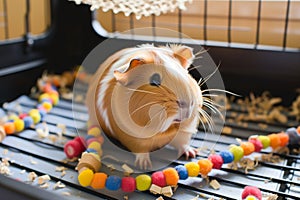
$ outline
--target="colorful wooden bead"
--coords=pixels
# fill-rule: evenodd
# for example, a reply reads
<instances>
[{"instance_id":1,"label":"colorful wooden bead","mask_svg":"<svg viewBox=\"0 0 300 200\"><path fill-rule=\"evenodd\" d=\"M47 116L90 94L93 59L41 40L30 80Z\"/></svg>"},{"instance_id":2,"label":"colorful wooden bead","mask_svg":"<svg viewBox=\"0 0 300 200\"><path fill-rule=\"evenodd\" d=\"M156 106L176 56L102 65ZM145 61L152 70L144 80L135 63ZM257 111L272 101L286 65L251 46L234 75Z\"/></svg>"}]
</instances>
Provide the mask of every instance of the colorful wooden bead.
<instances>
[{"instance_id":1,"label":"colorful wooden bead","mask_svg":"<svg viewBox=\"0 0 300 200\"><path fill-rule=\"evenodd\" d=\"M41 120L43 120L47 113L47 111L43 108L38 108L39 112L41 116Z\"/></svg>"},{"instance_id":2,"label":"colorful wooden bead","mask_svg":"<svg viewBox=\"0 0 300 200\"><path fill-rule=\"evenodd\" d=\"M263 146L262 142L258 139L256 138L249 138L249 142L251 142L254 146L255 150L253 151L257 152L260 152L262 150Z\"/></svg>"},{"instance_id":3,"label":"colorful wooden bead","mask_svg":"<svg viewBox=\"0 0 300 200\"><path fill-rule=\"evenodd\" d=\"M94 141L88 145L88 149L94 149L98 152L99 156L102 156L102 151L101 144L98 142Z\"/></svg>"},{"instance_id":4,"label":"colorful wooden bead","mask_svg":"<svg viewBox=\"0 0 300 200\"><path fill-rule=\"evenodd\" d=\"M203 160L199 160L198 163L200 169L199 171L202 176L206 176L212 169L213 165L211 161L208 159L201 159Z\"/></svg>"},{"instance_id":5,"label":"colorful wooden bead","mask_svg":"<svg viewBox=\"0 0 300 200\"><path fill-rule=\"evenodd\" d=\"M165 176L163 172L161 171L156 171L158 172L154 172L151 176L152 182L152 184L154 184L158 186L162 187L166 186L167 183L166 182Z\"/></svg>"},{"instance_id":6,"label":"colorful wooden bead","mask_svg":"<svg viewBox=\"0 0 300 200\"><path fill-rule=\"evenodd\" d=\"M246 156L251 154L255 151L255 147L253 143L249 142L243 142L239 145L243 148L244 154Z\"/></svg>"},{"instance_id":7,"label":"colorful wooden bead","mask_svg":"<svg viewBox=\"0 0 300 200\"><path fill-rule=\"evenodd\" d=\"M90 185L93 179L94 173L91 169L86 168L86 169L83 170L79 173L78 180L81 186L86 187Z\"/></svg>"},{"instance_id":8,"label":"colorful wooden bead","mask_svg":"<svg viewBox=\"0 0 300 200\"><path fill-rule=\"evenodd\" d=\"M229 150L233 155L234 157L234 161L236 162L240 160L244 155L244 151L242 147L234 145L232 145Z\"/></svg>"},{"instance_id":9,"label":"colorful wooden bead","mask_svg":"<svg viewBox=\"0 0 300 200\"><path fill-rule=\"evenodd\" d=\"M215 154L213 154L208 157L208 158L212 163L213 164L212 168L217 169L221 169L221 168L223 164L223 159L221 155Z\"/></svg>"},{"instance_id":10,"label":"colorful wooden bead","mask_svg":"<svg viewBox=\"0 0 300 200\"><path fill-rule=\"evenodd\" d=\"M105 188L105 186L107 178L107 174L103 173L95 173L93 177L93 181L92 179L90 186L95 189L101 189Z\"/></svg>"},{"instance_id":11,"label":"colorful wooden bead","mask_svg":"<svg viewBox=\"0 0 300 200\"><path fill-rule=\"evenodd\" d=\"M42 102L43 99L50 99L50 97L48 93L44 93L40 95L38 99L39 102Z\"/></svg>"},{"instance_id":12,"label":"colorful wooden bead","mask_svg":"<svg viewBox=\"0 0 300 200\"><path fill-rule=\"evenodd\" d=\"M28 128L32 126L33 126L34 122L31 116L27 116L23 118L24 124L24 128Z\"/></svg>"},{"instance_id":13,"label":"colorful wooden bead","mask_svg":"<svg viewBox=\"0 0 300 200\"><path fill-rule=\"evenodd\" d=\"M93 153L91 153L83 152L80 160L77 166L78 171L83 168L86 167L94 171L94 172L98 172L101 166L100 157L97 155Z\"/></svg>"},{"instance_id":14,"label":"colorful wooden bead","mask_svg":"<svg viewBox=\"0 0 300 200\"><path fill-rule=\"evenodd\" d=\"M110 176L106 179L106 183L105 185L108 190L116 191L117 190L121 187L121 178L117 176L116 176L112 175L114 176Z\"/></svg>"},{"instance_id":15,"label":"colorful wooden bead","mask_svg":"<svg viewBox=\"0 0 300 200\"><path fill-rule=\"evenodd\" d=\"M82 150L81 144L77 141L71 140L67 142L64 146L64 151L67 157L71 159L72 158L78 157L82 152L81 150Z\"/></svg>"},{"instance_id":16,"label":"colorful wooden bead","mask_svg":"<svg viewBox=\"0 0 300 200\"><path fill-rule=\"evenodd\" d=\"M252 186L246 186L243 191L242 194L242 198L243 200L247 198L247 197L251 195L256 197L257 199L262 200L262 194L259 188Z\"/></svg>"},{"instance_id":17,"label":"colorful wooden bead","mask_svg":"<svg viewBox=\"0 0 300 200\"><path fill-rule=\"evenodd\" d=\"M277 134L280 140L280 146L282 147L286 146L289 142L289 135L283 132Z\"/></svg>"},{"instance_id":18,"label":"colorful wooden bead","mask_svg":"<svg viewBox=\"0 0 300 200\"><path fill-rule=\"evenodd\" d=\"M186 180L188 177L188 172L185 166L179 165L175 167L176 170L179 176L179 179L182 180Z\"/></svg>"},{"instance_id":19,"label":"colorful wooden bead","mask_svg":"<svg viewBox=\"0 0 300 200\"><path fill-rule=\"evenodd\" d=\"M267 136L261 135L257 137L258 141L259 139L263 145L263 149L265 149L269 147L270 145L270 138Z\"/></svg>"},{"instance_id":20,"label":"colorful wooden bead","mask_svg":"<svg viewBox=\"0 0 300 200\"><path fill-rule=\"evenodd\" d=\"M166 184L170 186L175 186L177 185L179 180L179 176L176 170L175 169L170 167L171 168L168 168L164 170L163 171L164 177L165 175Z\"/></svg>"},{"instance_id":21,"label":"colorful wooden bead","mask_svg":"<svg viewBox=\"0 0 300 200\"><path fill-rule=\"evenodd\" d=\"M19 116L15 114L11 114L10 116L9 114L8 120L12 121L12 122L20 118L19 117Z\"/></svg>"},{"instance_id":22,"label":"colorful wooden bead","mask_svg":"<svg viewBox=\"0 0 300 200\"><path fill-rule=\"evenodd\" d=\"M18 119L14 121L15 128L16 132L19 132L24 130L25 126L24 121L20 119Z\"/></svg>"},{"instance_id":23,"label":"colorful wooden bead","mask_svg":"<svg viewBox=\"0 0 300 200\"><path fill-rule=\"evenodd\" d=\"M37 109L33 109L29 112L29 116L33 119L34 124L36 124L40 122L41 118L41 116L38 110Z\"/></svg>"},{"instance_id":24,"label":"colorful wooden bead","mask_svg":"<svg viewBox=\"0 0 300 200\"><path fill-rule=\"evenodd\" d=\"M83 152L84 151L86 147L85 146L85 142L83 137L79 136L75 137L73 140L78 142L80 144L81 148L81 152Z\"/></svg>"},{"instance_id":25,"label":"colorful wooden bead","mask_svg":"<svg viewBox=\"0 0 300 200\"><path fill-rule=\"evenodd\" d=\"M233 162L234 158L233 154L229 151L221 151L220 154L221 158L222 157L224 164L230 163Z\"/></svg>"},{"instance_id":26,"label":"colorful wooden bead","mask_svg":"<svg viewBox=\"0 0 300 200\"><path fill-rule=\"evenodd\" d=\"M136 182L136 186L137 190L141 191L145 191L149 189L151 185L151 178L150 176L145 174L142 174L140 175L135 178Z\"/></svg>"},{"instance_id":27,"label":"colorful wooden bead","mask_svg":"<svg viewBox=\"0 0 300 200\"><path fill-rule=\"evenodd\" d=\"M250 195L251 196L248 196L244 199L247 200L257 200L259 199L254 196Z\"/></svg>"},{"instance_id":28,"label":"colorful wooden bead","mask_svg":"<svg viewBox=\"0 0 300 200\"><path fill-rule=\"evenodd\" d=\"M47 102L43 102L42 105L44 109L45 107L45 109L48 113L52 108L52 103Z\"/></svg>"},{"instance_id":29,"label":"colorful wooden bead","mask_svg":"<svg viewBox=\"0 0 300 200\"><path fill-rule=\"evenodd\" d=\"M26 113L21 113L20 115L19 113L19 118L22 119L23 119L29 115Z\"/></svg>"},{"instance_id":30,"label":"colorful wooden bead","mask_svg":"<svg viewBox=\"0 0 300 200\"><path fill-rule=\"evenodd\" d=\"M122 178L121 187L122 191L127 192L132 192L136 190L136 183L135 178L131 177L124 177Z\"/></svg>"},{"instance_id":31,"label":"colorful wooden bead","mask_svg":"<svg viewBox=\"0 0 300 200\"><path fill-rule=\"evenodd\" d=\"M101 135L101 131L100 128L99 128L95 126L96 127L91 127L88 131L88 135L94 135L92 136L97 137Z\"/></svg>"},{"instance_id":32,"label":"colorful wooden bead","mask_svg":"<svg viewBox=\"0 0 300 200\"><path fill-rule=\"evenodd\" d=\"M274 133L269 135L268 136L270 140L270 146L274 149L275 149L279 147L281 143L280 138L281 137L277 136L279 135Z\"/></svg>"},{"instance_id":33,"label":"colorful wooden bead","mask_svg":"<svg viewBox=\"0 0 300 200\"><path fill-rule=\"evenodd\" d=\"M199 165L197 163L193 162L188 162L190 163L186 163L185 166L188 172L188 174L190 177L194 177L198 176L199 172L200 168L199 170Z\"/></svg>"},{"instance_id":34,"label":"colorful wooden bead","mask_svg":"<svg viewBox=\"0 0 300 200\"><path fill-rule=\"evenodd\" d=\"M52 103L55 107L59 102L59 95L55 92L57 91L50 91L49 94L50 99L52 100Z\"/></svg>"},{"instance_id":35,"label":"colorful wooden bead","mask_svg":"<svg viewBox=\"0 0 300 200\"><path fill-rule=\"evenodd\" d=\"M14 122L6 122L3 126L6 133L7 134L11 134L15 133L15 126Z\"/></svg>"}]
</instances>

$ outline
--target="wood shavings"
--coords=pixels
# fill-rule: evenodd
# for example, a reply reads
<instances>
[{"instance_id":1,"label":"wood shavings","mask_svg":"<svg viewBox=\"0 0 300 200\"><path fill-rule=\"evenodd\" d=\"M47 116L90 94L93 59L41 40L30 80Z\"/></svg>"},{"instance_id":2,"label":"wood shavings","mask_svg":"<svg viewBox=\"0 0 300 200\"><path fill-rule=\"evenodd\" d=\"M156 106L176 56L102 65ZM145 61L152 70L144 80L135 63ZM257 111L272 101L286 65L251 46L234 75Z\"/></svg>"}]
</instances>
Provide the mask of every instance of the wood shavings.
<instances>
[{"instance_id":1,"label":"wood shavings","mask_svg":"<svg viewBox=\"0 0 300 200\"><path fill-rule=\"evenodd\" d=\"M36 179L38 180L38 184L41 185L45 183L47 181L51 180L50 176L48 175L42 175L44 176L40 176Z\"/></svg>"},{"instance_id":2,"label":"wood shavings","mask_svg":"<svg viewBox=\"0 0 300 200\"><path fill-rule=\"evenodd\" d=\"M60 177L62 177L66 175L66 171L62 171Z\"/></svg>"},{"instance_id":3,"label":"wood shavings","mask_svg":"<svg viewBox=\"0 0 300 200\"><path fill-rule=\"evenodd\" d=\"M112 164L108 164L107 167L110 171L115 171L116 169L114 165Z\"/></svg>"},{"instance_id":4,"label":"wood shavings","mask_svg":"<svg viewBox=\"0 0 300 200\"><path fill-rule=\"evenodd\" d=\"M198 200L199 199L199 195L197 195L197 196L191 199L192 200Z\"/></svg>"},{"instance_id":5,"label":"wood shavings","mask_svg":"<svg viewBox=\"0 0 300 200\"><path fill-rule=\"evenodd\" d=\"M48 127L46 123L43 123L43 128L38 128L37 127L36 132L38 136L38 137L43 139L47 137L49 135L49 131Z\"/></svg>"},{"instance_id":6,"label":"wood shavings","mask_svg":"<svg viewBox=\"0 0 300 200\"><path fill-rule=\"evenodd\" d=\"M124 171L124 175L127 176L128 176L134 172L135 171L126 164L124 164L123 163L122 168Z\"/></svg>"},{"instance_id":7,"label":"wood shavings","mask_svg":"<svg viewBox=\"0 0 300 200\"><path fill-rule=\"evenodd\" d=\"M268 125L264 123L258 123L258 127L262 129L262 130L266 130L268 127Z\"/></svg>"},{"instance_id":8,"label":"wood shavings","mask_svg":"<svg viewBox=\"0 0 300 200\"><path fill-rule=\"evenodd\" d=\"M8 159L4 159L4 157L1 162L0 160L0 174L7 175L7 176L11 175L11 173L9 167L9 163Z\"/></svg>"},{"instance_id":9,"label":"wood shavings","mask_svg":"<svg viewBox=\"0 0 300 200\"><path fill-rule=\"evenodd\" d=\"M25 168L24 170L21 170L20 173L21 174L27 173L26 172Z\"/></svg>"},{"instance_id":10,"label":"wood shavings","mask_svg":"<svg viewBox=\"0 0 300 200\"><path fill-rule=\"evenodd\" d=\"M49 141L50 139L52 143L56 143L58 139L59 138L55 135L49 135L48 137Z\"/></svg>"},{"instance_id":11,"label":"wood shavings","mask_svg":"<svg viewBox=\"0 0 300 200\"><path fill-rule=\"evenodd\" d=\"M41 185L40 184L40 188L46 189L49 188L49 183L45 182L47 183L45 183Z\"/></svg>"},{"instance_id":12,"label":"wood shavings","mask_svg":"<svg viewBox=\"0 0 300 200\"><path fill-rule=\"evenodd\" d=\"M64 184L60 181L58 181L53 187L53 189L61 188L65 188L66 187L65 184Z\"/></svg>"},{"instance_id":13,"label":"wood shavings","mask_svg":"<svg viewBox=\"0 0 300 200\"><path fill-rule=\"evenodd\" d=\"M224 134L232 134L232 128L227 126L224 126L222 132Z\"/></svg>"},{"instance_id":14,"label":"wood shavings","mask_svg":"<svg viewBox=\"0 0 300 200\"><path fill-rule=\"evenodd\" d=\"M55 169L55 171L61 172L67 170L67 168L63 166L57 166Z\"/></svg>"},{"instance_id":15,"label":"wood shavings","mask_svg":"<svg viewBox=\"0 0 300 200\"><path fill-rule=\"evenodd\" d=\"M28 175L28 180L32 182L37 178L37 174L34 172L30 172Z\"/></svg>"},{"instance_id":16,"label":"wood shavings","mask_svg":"<svg viewBox=\"0 0 300 200\"><path fill-rule=\"evenodd\" d=\"M214 180L210 181L210 186L215 190L217 190L221 187L219 183L216 179L212 179Z\"/></svg>"},{"instance_id":17,"label":"wood shavings","mask_svg":"<svg viewBox=\"0 0 300 200\"><path fill-rule=\"evenodd\" d=\"M281 162L281 158L279 156L273 155L272 153L270 154L262 154L261 157L261 161L273 163L277 163Z\"/></svg>"},{"instance_id":18,"label":"wood shavings","mask_svg":"<svg viewBox=\"0 0 300 200\"><path fill-rule=\"evenodd\" d=\"M122 197L124 198L122 199L126 200L129 200L129 198L127 195Z\"/></svg>"},{"instance_id":19,"label":"wood shavings","mask_svg":"<svg viewBox=\"0 0 300 200\"><path fill-rule=\"evenodd\" d=\"M162 188L161 187L154 184L152 184L149 190L151 193L156 194L162 194Z\"/></svg>"},{"instance_id":20,"label":"wood shavings","mask_svg":"<svg viewBox=\"0 0 300 200\"><path fill-rule=\"evenodd\" d=\"M278 195L276 194L267 193L263 193L262 195L262 199L265 200L277 200L278 199Z\"/></svg>"},{"instance_id":21,"label":"wood shavings","mask_svg":"<svg viewBox=\"0 0 300 200\"><path fill-rule=\"evenodd\" d=\"M30 159L30 164L34 165L38 164L38 162L34 160L33 161L31 157Z\"/></svg>"},{"instance_id":22,"label":"wood shavings","mask_svg":"<svg viewBox=\"0 0 300 200\"><path fill-rule=\"evenodd\" d=\"M67 196L71 196L71 193L69 192L62 192L62 195Z\"/></svg>"},{"instance_id":23,"label":"wood shavings","mask_svg":"<svg viewBox=\"0 0 300 200\"><path fill-rule=\"evenodd\" d=\"M249 158L244 158L240 160L239 163L240 168L244 169L246 174L248 173L248 170L254 170L255 168L255 166L256 168L258 164L258 160L256 160L254 161Z\"/></svg>"},{"instance_id":24,"label":"wood shavings","mask_svg":"<svg viewBox=\"0 0 300 200\"><path fill-rule=\"evenodd\" d=\"M163 187L161 190L161 192L164 196L171 197L173 196L173 192L171 186L165 186L167 187Z\"/></svg>"},{"instance_id":25,"label":"wood shavings","mask_svg":"<svg viewBox=\"0 0 300 200\"><path fill-rule=\"evenodd\" d=\"M157 198L155 199L157 200L163 200L165 199L161 196Z\"/></svg>"}]
</instances>

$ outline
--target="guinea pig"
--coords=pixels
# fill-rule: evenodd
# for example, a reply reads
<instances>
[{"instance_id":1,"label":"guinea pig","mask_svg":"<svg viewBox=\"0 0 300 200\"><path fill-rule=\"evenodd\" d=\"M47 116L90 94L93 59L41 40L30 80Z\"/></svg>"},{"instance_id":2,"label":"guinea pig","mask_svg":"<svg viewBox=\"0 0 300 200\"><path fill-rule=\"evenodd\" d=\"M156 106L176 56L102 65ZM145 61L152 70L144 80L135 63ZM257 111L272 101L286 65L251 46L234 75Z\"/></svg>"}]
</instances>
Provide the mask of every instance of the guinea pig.
<instances>
[{"instance_id":1,"label":"guinea pig","mask_svg":"<svg viewBox=\"0 0 300 200\"><path fill-rule=\"evenodd\" d=\"M193 49L187 46L179 45L170 45L157 47L153 45L148 44L130 48L124 49L115 53L103 62L100 66L90 82L89 88L87 93L86 104L88 108L91 123L99 124L105 134L109 137L113 138L118 141L130 151L136 154L135 164L142 168L151 168L151 162L149 153L168 145L170 145L177 149L180 155L185 154L186 156L195 157L196 153L195 149L189 146L192 134L196 133L199 122L199 109L203 104L202 94L199 86L196 80L189 74L188 70L194 58Z\"/></svg>"}]
</instances>

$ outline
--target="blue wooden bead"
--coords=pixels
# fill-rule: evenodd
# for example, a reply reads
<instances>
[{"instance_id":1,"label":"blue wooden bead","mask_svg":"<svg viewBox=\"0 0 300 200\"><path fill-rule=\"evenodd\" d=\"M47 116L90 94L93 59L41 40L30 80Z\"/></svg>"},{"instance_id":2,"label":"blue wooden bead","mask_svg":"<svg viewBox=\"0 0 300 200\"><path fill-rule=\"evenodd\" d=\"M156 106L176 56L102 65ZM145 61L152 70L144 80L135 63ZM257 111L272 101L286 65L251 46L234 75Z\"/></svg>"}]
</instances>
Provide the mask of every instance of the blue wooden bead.
<instances>
[{"instance_id":1,"label":"blue wooden bead","mask_svg":"<svg viewBox=\"0 0 300 200\"><path fill-rule=\"evenodd\" d=\"M29 116L23 118L24 123L24 127L27 128L28 128L34 124L34 123L33 119Z\"/></svg>"},{"instance_id":2,"label":"blue wooden bead","mask_svg":"<svg viewBox=\"0 0 300 200\"><path fill-rule=\"evenodd\" d=\"M180 180L186 180L188 177L188 172L185 166L181 165L179 165L175 167L175 169L177 172L179 176Z\"/></svg>"},{"instance_id":3,"label":"blue wooden bead","mask_svg":"<svg viewBox=\"0 0 300 200\"><path fill-rule=\"evenodd\" d=\"M91 148L87 148L89 149L86 149L86 152L90 153L94 153L98 154L97 150Z\"/></svg>"},{"instance_id":4,"label":"blue wooden bead","mask_svg":"<svg viewBox=\"0 0 300 200\"><path fill-rule=\"evenodd\" d=\"M109 176L106 181L105 185L108 190L116 191L117 190L121 187L121 178L117 176L112 175L114 176Z\"/></svg>"},{"instance_id":5,"label":"blue wooden bead","mask_svg":"<svg viewBox=\"0 0 300 200\"><path fill-rule=\"evenodd\" d=\"M223 151L218 154L222 157L224 162L223 161L224 164L233 162L234 158L233 154L229 151Z\"/></svg>"},{"instance_id":6,"label":"blue wooden bead","mask_svg":"<svg viewBox=\"0 0 300 200\"><path fill-rule=\"evenodd\" d=\"M86 136L85 137L85 141L86 141L90 139L95 137L92 135L88 135Z\"/></svg>"}]
</instances>

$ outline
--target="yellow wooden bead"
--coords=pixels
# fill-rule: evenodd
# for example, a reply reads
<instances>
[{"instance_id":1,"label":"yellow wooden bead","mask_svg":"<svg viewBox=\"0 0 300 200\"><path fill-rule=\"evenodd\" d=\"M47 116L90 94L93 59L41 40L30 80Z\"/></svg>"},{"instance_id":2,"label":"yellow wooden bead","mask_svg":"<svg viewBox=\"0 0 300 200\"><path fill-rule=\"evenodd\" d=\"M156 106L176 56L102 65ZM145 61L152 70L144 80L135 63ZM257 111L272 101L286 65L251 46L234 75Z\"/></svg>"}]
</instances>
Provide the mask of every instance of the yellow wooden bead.
<instances>
[{"instance_id":1,"label":"yellow wooden bead","mask_svg":"<svg viewBox=\"0 0 300 200\"><path fill-rule=\"evenodd\" d=\"M81 186L86 187L90 185L93 179L94 173L91 169L86 169L81 172L80 173L78 177L78 180Z\"/></svg>"},{"instance_id":2,"label":"yellow wooden bead","mask_svg":"<svg viewBox=\"0 0 300 200\"><path fill-rule=\"evenodd\" d=\"M19 119L18 119L14 121L14 125L15 125L16 132L20 132L20 131L24 130L25 124L23 120Z\"/></svg>"}]
</instances>

